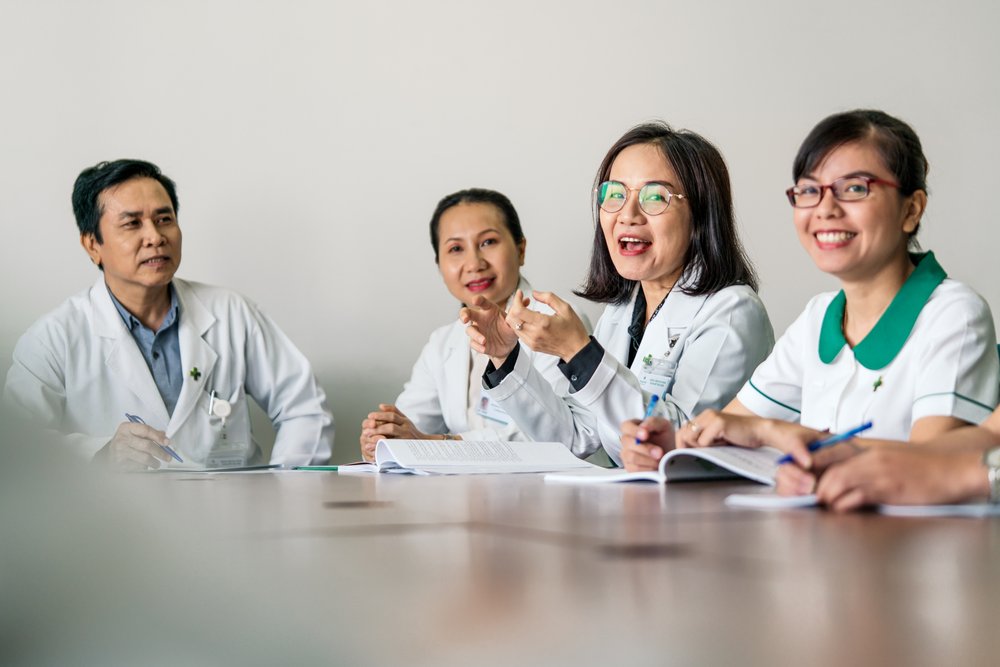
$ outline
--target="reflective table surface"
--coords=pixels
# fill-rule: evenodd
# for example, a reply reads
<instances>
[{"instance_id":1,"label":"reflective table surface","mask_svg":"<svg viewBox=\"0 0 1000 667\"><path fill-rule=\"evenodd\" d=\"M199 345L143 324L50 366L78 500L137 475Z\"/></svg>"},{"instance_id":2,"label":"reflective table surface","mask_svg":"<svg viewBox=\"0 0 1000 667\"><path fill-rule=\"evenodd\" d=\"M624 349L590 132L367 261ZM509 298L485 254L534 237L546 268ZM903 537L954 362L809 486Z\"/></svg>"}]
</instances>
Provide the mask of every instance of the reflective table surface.
<instances>
[{"instance_id":1,"label":"reflective table surface","mask_svg":"<svg viewBox=\"0 0 1000 667\"><path fill-rule=\"evenodd\" d=\"M423 477L282 471L215 475L182 474L97 476L38 493L32 522L11 524L18 539L11 559L13 619L25 625L9 664L52 664L70 655L79 664L597 665L863 664L996 665L1000 647L995 626L1000 608L1000 520L950 518L896 518L872 514L836 515L820 510L761 511L726 508L726 494L762 490L758 485L726 482L576 486L546 483L541 475ZM65 637L62 644L31 643L32 634ZM25 484L19 499L38 488Z\"/></svg>"}]
</instances>

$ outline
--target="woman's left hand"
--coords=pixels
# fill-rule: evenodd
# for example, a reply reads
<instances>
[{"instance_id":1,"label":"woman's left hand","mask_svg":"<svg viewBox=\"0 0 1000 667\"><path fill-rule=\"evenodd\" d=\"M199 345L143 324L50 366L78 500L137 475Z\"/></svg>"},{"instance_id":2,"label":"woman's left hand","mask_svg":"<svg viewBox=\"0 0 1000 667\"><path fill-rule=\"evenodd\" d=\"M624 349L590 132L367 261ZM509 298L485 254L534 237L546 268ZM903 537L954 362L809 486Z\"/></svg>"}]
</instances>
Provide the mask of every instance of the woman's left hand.
<instances>
[{"instance_id":1,"label":"woman's left hand","mask_svg":"<svg viewBox=\"0 0 1000 667\"><path fill-rule=\"evenodd\" d=\"M701 447L724 444L730 444L754 448L764 446L771 446L789 454L800 467L808 470L812 464L812 456L807 447L809 443L824 438L828 434L793 423L751 416L708 410L688 422L676 432L676 447Z\"/></svg>"},{"instance_id":2,"label":"woman's left hand","mask_svg":"<svg viewBox=\"0 0 1000 667\"><path fill-rule=\"evenodd\" d=\"M507 323L521 341L534 351L554 355L567 362L571 359L589 343L590 338L583 323L570 305L551 292L533 292L533 298L553 309L554 315L547 315L529 309L522 293L518 290L506 318Z\"/></svg>"}]
</instances>

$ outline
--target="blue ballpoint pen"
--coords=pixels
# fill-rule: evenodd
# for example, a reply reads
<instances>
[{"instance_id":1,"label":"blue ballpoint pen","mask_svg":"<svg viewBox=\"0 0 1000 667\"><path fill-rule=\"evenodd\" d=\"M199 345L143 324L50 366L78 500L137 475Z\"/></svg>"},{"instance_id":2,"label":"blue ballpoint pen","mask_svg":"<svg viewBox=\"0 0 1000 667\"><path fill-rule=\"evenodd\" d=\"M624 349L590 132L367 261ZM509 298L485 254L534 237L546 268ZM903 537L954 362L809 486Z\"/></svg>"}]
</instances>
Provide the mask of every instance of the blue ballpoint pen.
<instances>
[{"instance_id":1,"label":"blue ballpoint pen","mask_svg":"<svg viewBox=\"0 0 1000 667\"><path fill-rule=\"evenodd\" d=\"M826 447L842 442L851 438L860 433L869 429L873 426L873 422L869 421L859 426L842 433L833 435L827 438L810 443L807 447L809 452L814 452ZM793 458L790 454L786 454L776 461L780 465L793 462Z\"/></svg>"},{"instance_id":2,"label":"blue ballpoint pen","mask_svg":"<svg viewBox=\"0 0 1000 667\"><path fill-rule=\"evenodd\" d=\"M647 419L652 416L655 407L659 399L659 395L653 394L650 398L647 406L643 420ZM636 444L642 444L638 436L634 439Z\"/></svg>"},{"instance_id":3,"label":"blue ballpoint pen","mask_svg":"<svg viewBox=\"0 0 1000 667\"><path fill-rule=\"evenodd\" d=\"M161 448L178 462L183 463L183 459L170 447L166 445L159 445ZM139 416L125 413L126 418L132 423L145 424L145 421Z\"/></svg>"}]
</instances>

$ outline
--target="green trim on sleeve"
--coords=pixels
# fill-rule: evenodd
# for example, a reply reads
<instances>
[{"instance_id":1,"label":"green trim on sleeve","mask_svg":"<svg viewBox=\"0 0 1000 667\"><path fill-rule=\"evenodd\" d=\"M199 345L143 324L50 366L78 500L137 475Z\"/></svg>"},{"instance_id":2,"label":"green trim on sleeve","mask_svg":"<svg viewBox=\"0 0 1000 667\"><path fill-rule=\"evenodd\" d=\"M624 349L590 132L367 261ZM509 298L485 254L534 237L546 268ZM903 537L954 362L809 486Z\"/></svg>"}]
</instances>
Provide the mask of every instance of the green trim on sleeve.
<instances>
[{"instance_id":1,"label":"green trim on sleeve","mask_svg":"<svg viewBox=\"0 0 1000 667\"><path fill-rule=\"evenodd\" d=\"M873 328L853 350L856 360L868 370L877 370L888 366L902 349L910 334L920 313L934 291L948 276L936 260L932 252L910 255L916 262L916 267ZM818 349L820 360L827 364L831 364L847 343L842 328L846 299L844 292L840 291L827 308L821 327Z\"/></svg>"},{"instance_id":2,"label":"green trim on sleeve","mask_svg":"<svg viewBox=\"0 0 1000 667\"><path fill-rule=\"evenodd\" d=\"M801 414L801 410L795 408L779 401L766 394L755 385L754 384L752 380L748 380L748 384L756 391L762 396L768 400L784 408L794 412L797 414Z\"/></svg>"},{"instance_id":3,"label":"green trim on sleeve","mask_svg":"<svg viewBox=\"0 0 1000 667\"><path fill-rule=\"evenodd\" d=\"M920 400L925 398L929 398L939 396L955 396L955 397L982 408L989 412L993 412L995 408L980 402L970 397L954 392L938 392L920 396L914 399L914 404Z\"/></svg>"}]
</instances>

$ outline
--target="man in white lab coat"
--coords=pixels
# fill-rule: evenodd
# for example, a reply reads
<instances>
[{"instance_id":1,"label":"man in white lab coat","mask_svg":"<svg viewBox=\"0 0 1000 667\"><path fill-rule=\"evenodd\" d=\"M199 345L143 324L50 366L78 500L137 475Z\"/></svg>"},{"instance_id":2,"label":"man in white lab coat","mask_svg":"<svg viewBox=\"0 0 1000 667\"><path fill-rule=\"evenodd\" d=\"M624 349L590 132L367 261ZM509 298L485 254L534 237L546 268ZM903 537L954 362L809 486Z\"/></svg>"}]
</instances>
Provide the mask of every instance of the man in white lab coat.
<instances>
[{"instance_id":1,"label":"man in white lab coat","mask_svg":"<svg viewBox=\"0 0 1000 667\"><path fill-rule=\"evenodd\" d=\"M270 462L288 466L325 462L331 454L334 421L307 359L255 304L229 290L174 278L181 259L181 233L177 218L178 205L175 184L150 162L117 159L84 170L75 182L72 200L83 248L101 273L93 286L73 297L31 326L16 344L3 398L42 424L65 435L65 440L82 455L124 469L146 469L183 463L213 467L234 467L264 462L251 432L247 396L254 398L271 419L277 432Z\"/></svg>"}]
</instances>

